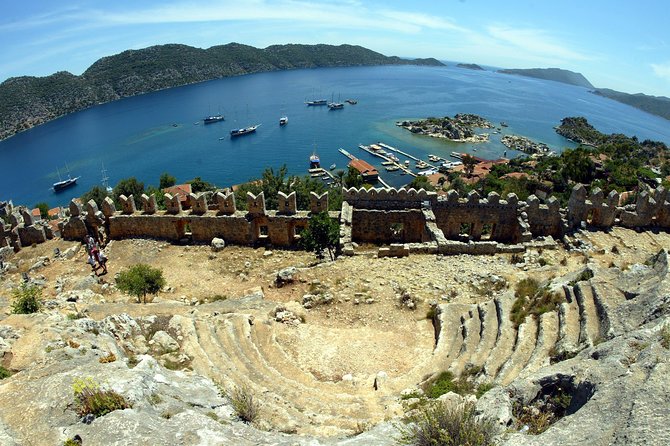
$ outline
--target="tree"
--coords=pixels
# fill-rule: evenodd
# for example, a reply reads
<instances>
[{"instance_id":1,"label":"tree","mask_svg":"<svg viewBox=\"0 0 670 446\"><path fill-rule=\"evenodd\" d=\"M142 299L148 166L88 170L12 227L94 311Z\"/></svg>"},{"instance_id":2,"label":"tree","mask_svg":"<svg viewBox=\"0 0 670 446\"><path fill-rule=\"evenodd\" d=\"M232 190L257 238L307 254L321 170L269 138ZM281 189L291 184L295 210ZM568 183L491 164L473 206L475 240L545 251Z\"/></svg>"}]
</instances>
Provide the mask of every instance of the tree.
<instances>
[{"instance_id":1,"label":"tree","mask_svg":"<svg viewBox=\"0 0 670 446\"><path fill-rule=\"evenodd\" d=\"M161 174L159 182L159 189L164 189L175 185L177 181L175 177L166 172L165 172Z\"/></svg>"},{"instance_id":2,"label":"tree","mask_svg":"<svg viewBox=\"0 0 670 446\"><path fill-rule=\"evenodd\" d=\"M193 193L203 192L208 191L212 191L216 190L216 186L213 184L203 180L199 176L187 182L187 183L191 184L191 188Z\"/></svg>"},{"instance_id":3,"label":"tree","mask_svg":"<svg viewBox=\"0 0 670 446\"><path fill-rule=\"evenodd\" d=\"M140 263L133 266L129 269L120 273L116 280L118 289L126 293L137 297L138 303L142 303L142 299L146 305L146 298L147 294L157 294L166 283L160 268L153 268L148 265Z\"/></svg>"},{"instance_id":4,"label":"tree","mask_svg":"<svg viewBox=\"0 0 670 446\"><path fill-rule=\"evenodd\" d=\"M136 206L139 207L141 206L141 196L144 192L144 183L140 182L134 177L126 178L119 181L113 191L114 198L116 203L120 206L119 197L120 195L124 195L127 197L133 195Z\"/></svg>"},{"instance_id":5,"label":"tree","mask_svg":"<svg viewBox=\"0 0 670 446\"><path fill-rule=\"evenodd\" d=\"M412 181L406 187L417 189L415 190L423 189L427 191L434 191L435 189L433 185L429 181L427 176L421 175L417 175L419 176L414 177Z\"/></svg>"},{"instance_id":6,"label":"tree","mask_svg":"<svg viewBox=\"0 0 670 446\"><path fill-rule=\"evenodd\" d=\"M474 170L474 168L477 163L476 159L468 154L464 154L462 157L462 160L466 174L469 176L471 176Z\"/></svg>"},{"instance_id":7,"label":"tree","mask_svg":"<svg viewBox=\"0 0 670 446\"><path fill-rule=\"evenodd\" d=\"M363 185L364 181L358 170L350 166L346 174L343 179L345 187L350 188L352 187L359 188Z\"/></svg>"},{"instance_id":8,"label":"tree","mask_svg":"<svg viewBox=\"0 0 670 446\"><path fill-rule=\"evenodd\" d=\"M85 204L92 199L97 205L99 209L102 207L102 204L107 196L107 192L102 186L96 185L86 192L80 197L81 201Z\"/></svg>"},{"instance_id":9,"label":"tree","mask_svg":"<svg viewBox=\"0 0 670 446\"><path fill-rule=\"evenodd\" d=\"M40 211L40 215L42 219L48 219L48 215L49 205L45 202L40 202L35 205L35 208L38 208Z\"/></svg>"},{"instance_id":10,"label":"tree","mask_svg":"<svg viewBox=\"0 0 670 446\"><path fill-rule=\"evenodd\" d=\"M299 245L305 250L314 252L319 259L324 259L324 251L328 251L329 256L331 260L335 260L335 251L338 245L339 239L339 223L328 215L325 211L311 217L307 228L301 232Z\"/></svg>"},{"instance_id":11,"label":"tree","mask_svg":"<svg viewBox=\"0 0 670 446\"><path fill-rule=\"evenodd\" d=\"M38 312L42 306L41 297L42 290L38 286L25 283L12 290L13 301L11 306L12 308L12 312L16 314L29 314Z\"/></svg>"}]
</instances>

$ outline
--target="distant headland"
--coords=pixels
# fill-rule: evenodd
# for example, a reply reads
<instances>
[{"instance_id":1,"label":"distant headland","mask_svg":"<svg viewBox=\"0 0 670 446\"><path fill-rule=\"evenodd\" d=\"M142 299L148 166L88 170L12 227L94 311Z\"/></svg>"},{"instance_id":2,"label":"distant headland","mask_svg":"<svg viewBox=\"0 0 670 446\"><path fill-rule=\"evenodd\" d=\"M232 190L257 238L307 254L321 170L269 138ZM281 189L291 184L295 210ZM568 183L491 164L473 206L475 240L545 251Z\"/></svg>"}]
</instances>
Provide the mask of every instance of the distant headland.
<instances>
[{"instance_id":1,"label":"distant headland","mask_svg":"<svg viewBox=\"0 0 670 446\"><path fill-rule=\"evenodd\" d=\"M591 93L611 99L626 104L644 111L651 114L670 120L670 98L659 96L651 96L640 93L634 94L625 93L605 88L595 88L582 74L567 70L556 68L534 68L530 69L506 69L498 70L498 72L506 74L512 74L554 81L587 88L592 89Z\"/></svg>"},{"instance_id":2,"label":"distant headland","mask_svg":"<svg viewBox=\"0 0 670 446\"><path fill-rule=\"evenodd\" d=\"M130 50L98 60L79 76L63 71L44 77L21 76L8 79L0 85L0 141L19 132L67 114L98 104L163 89L220 78L262 72L304 68L391 65L417 65L440 66L445 65L435 59L404 59L394 56L389 57L360 46L350 45L275 45L262 49L236 43L231 43L204 49L178 44L159 45L137 50Z\"/></svg>"}]
</instances>

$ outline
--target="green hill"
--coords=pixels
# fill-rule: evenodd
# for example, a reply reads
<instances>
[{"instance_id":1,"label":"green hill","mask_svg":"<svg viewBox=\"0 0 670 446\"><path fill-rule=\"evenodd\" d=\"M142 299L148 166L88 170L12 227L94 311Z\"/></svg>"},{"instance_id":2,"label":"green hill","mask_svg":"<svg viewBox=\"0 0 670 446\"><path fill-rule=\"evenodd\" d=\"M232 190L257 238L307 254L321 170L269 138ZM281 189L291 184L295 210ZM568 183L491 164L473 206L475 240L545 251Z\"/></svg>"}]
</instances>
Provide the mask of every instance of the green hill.
<instances>
[{"instance_id":1,"label":"green hill","mask_svg":"<svg viewBox=\"0 0 670 446\"><path fill-rule=\"evenodd\" d=\"M670 120L670 98L659 96L660 97L647 95L641 93L635 94L631 94L620 92L614 90L602 88L599 88L591 92L597 95L603 96L634 107L650 113Z\"/></svg>"},{"instance_id":2,"label":"green hill","mask_svg":"<svg viewBox=\"0 0 670 446\"><path fill-rule=\"evenodd\" d=\"M92 64L80 77L64 71L45 77L33 77L29 76L10 78L0 84L0 140L9 137L16 133L72 112L78 111L97 104L144 93L219 78L260 72L303 68L386 65L420 65L443 66L437 59L418 59L410 60L386 56L360 46L346 45L275 45L262 49L235 43L203 49L176 44L154 46L139 50L128 50L112 56L102 58Z\"/></svg>"},{"instance_id":3,"label":"green hill","mask_svg":"<svg viewBox=\"0 0 670 446\"><path fill-rule=\"evenodd\" d=\"M559 82L589 88L594 88L592 84L581 74L567 70L556 68L534 68L532 69L508 69L498 70L498 72L506 74L514 74Z\"/></svg>"}]
</instances>

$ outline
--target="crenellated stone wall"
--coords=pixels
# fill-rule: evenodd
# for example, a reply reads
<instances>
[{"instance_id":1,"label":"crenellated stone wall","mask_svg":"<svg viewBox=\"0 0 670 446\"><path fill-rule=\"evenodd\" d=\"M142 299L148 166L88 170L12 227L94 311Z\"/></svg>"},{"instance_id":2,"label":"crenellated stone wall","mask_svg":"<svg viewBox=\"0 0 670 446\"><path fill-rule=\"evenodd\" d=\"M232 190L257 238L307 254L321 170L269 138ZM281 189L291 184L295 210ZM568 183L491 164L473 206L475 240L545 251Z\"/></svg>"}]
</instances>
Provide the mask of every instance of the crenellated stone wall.
<instances>
[{"instance_id":1,"label":"crenellated stone wall","mask_svg":"<svg viewBox=\"0 0 670 446\"><path fill-rule=\"evenodd\" d=\"M459 253L486 254L497 252L517 252L525 247L520 244L547 237L559 240L568 232L585 225L605 229L616 225L641 229L651 227L670 228L670 195L662 188L640 192L634 205L618 206L619 195L615 190L606 196L598 188L589 193L583 185L575 185L566 209L561 209L558 200L551 198L543 202L532 194L524 203L511 193L504 198L493 192L484 198L474 191L462 198L455 190L440 198L435 192L411 189L343 189L343 203L341 212L330 212L331 218L340 220L340 246L344 254L353 255L355 243L393 244L395 248L384 251L384 255L413 252L455 254ZM237 211L234 193L219 193L213 194L191 194L184 210L177 198L165 193L166 211L156 209L156 197L143 195L141 212L136 209L133 197L120 197L121 210L117 210L112 200L107 197L100 212L94 202L86 203L86 210L73 201L70 205L70 219L60 227L63 238L81 240L88 233L104 227L111 239L143 237L208 244L214 237L223 238L227 243L252 246L264 244L286 247L296 247L301 231L309 225L311 215L328 209L328 195L310 193L310 211L297 210L295 193L278 193L278 210L267 210L263 193L257 195L247 194L247 211ZM0 246L19 246L26 241L40 239L40 229L35 229L31 216L15 213L10 217L11 225L0 227Z\"/></svg>"}]
</instances>

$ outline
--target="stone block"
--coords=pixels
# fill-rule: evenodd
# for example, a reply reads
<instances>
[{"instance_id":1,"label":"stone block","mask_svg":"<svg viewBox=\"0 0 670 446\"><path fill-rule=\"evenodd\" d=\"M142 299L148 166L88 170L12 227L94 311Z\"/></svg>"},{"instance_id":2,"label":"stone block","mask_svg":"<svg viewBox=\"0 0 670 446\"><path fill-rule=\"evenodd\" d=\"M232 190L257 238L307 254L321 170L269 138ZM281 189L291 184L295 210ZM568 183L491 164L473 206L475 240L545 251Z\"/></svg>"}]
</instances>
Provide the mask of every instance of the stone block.
<instances>
[{"instance_id":1,"label":"stone block","mask_svg":"<svg viewBox=\"0 0 670 446\"><path fill-rule=\"evenodd\" d=\"M225 193L217 192L215 195L215 200L217 204L218 210L219 215L233 215L236 211L236 204L235 197L234 193L230 192Z\"/></svg>"},{"instance_id":2,"label":"stone block","mask_svg":"<svg viewBox=\"0 0 670 446\"><path fill-rule=\"evenodd\" d=\"M104 216L108 218L114 215L116 211L116 208L113 200L109 197L105 197L102 204L102 212Z\"/></svg>"},{"instance_id":3,"label":"stone block","mask_svg":"<svg viewBox=\"0 0 670 446\"><path fill-rule=\"evenodd\" d=\"M295 191L294 191L287 195L279 190L278 195L278 213L285 215L293 215L297 212L296 195Z\"/></svg>"},{"instance_id":4,"label":"stone block","mask_svg":"<svg viewBox=\"0 0 670 446\"><path fill-rule=\"evenodd\" d=\"M262 192L257 195L252 194L251 192L247 192L247 211L249 214L260 215L265 215L266 211L265 200L263 192Z\"/></svg>"},{"instance_id":5,"label":"stone block","mask_svg":"<svg viewBox=\"0 0 670 446\"><path fill-rule=\"evenodd\" d=\"M310 193L310 212L314 214L319 213L324 211L328 211L328 192L324 192L323 194L319 195L312 191Z\"/></svg>"},{"instance_id":6,"label":"stone block","mask_svg":"<svg viewBox=\"0 0 670 446\"><path fill-rule=\"evenodd\" d=\"M22 209L21 214L25 226L30 226L34 224L35 223L35 219L31 212L30 211L26 209Z\"/></svg>"},{"instance_id":7,"label":"stone block","mask_svg":"<svg viewBox=\"0 0 670 446\"><path fill-rule=\"evenodd\" d=\"M15 228L20 225L23 224L23 219L20 214L21 213L15 212L13 212L10 216L10 224L12 228Z\"/></svg>"},{"instance_id":8,"label":"stone block","mask_svg":"<svg viewBox=\"0 0 670 446\"><path fill-rule=\"evenodd\" d=\"M164 202L166 207L166 211L168 214L175 215L180 214L182 211L181 203L178 196L173 196L168 193L164 193Z\"/></svg>"},{"instance_id":9,"label":"stone block","mask_svg":"<svg viewBox=\"0 0 670 446\"><path fill-rule=\"evenodd\" d=\"M195 194L192 193L188 195L192 210L191 213L197 215L203 215L207 212L208 208L207 201L207 195L203 193Z\"/></svg>"},{"instance_id":10,"label":"stone block","mask_svg":"<svg viewBox=\"0 0 670 446\"><path fill-rule=\"evenodd\" d=\"M134 214L136 211L136 207L133 195L130 195L130 197L127 197L123 194L119 196L119 201L121 205L123 214L129 215L130 214Z\"/></svg>"},{"instance_id":11,"label":"stone block","mask_svg":"<svg viewBox=\"0 0 670 446\"><path fill-rule=\"evenodd\" d=\"M81 205L76 201L72 199L69 204L69 209L71 218L72 217L77 217L81 215L82 211Z\"/></svg>"},{"instance_id":12,"label":"stone block","mask_svg":"<svg viewBox=\"0 0 670 446\"><path fill-rule=\"evenodd\" d=\"M157 207L156 199L154 195L148 196L146 194L142 194L141 198L142 202L143 212L148 215L152 215L156 213Z\"/></svg>"}]
</instances>

